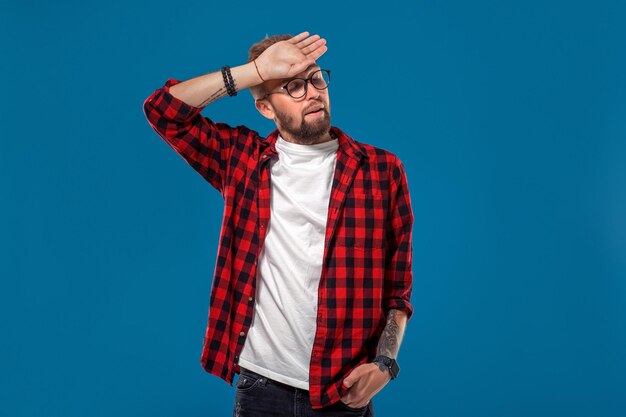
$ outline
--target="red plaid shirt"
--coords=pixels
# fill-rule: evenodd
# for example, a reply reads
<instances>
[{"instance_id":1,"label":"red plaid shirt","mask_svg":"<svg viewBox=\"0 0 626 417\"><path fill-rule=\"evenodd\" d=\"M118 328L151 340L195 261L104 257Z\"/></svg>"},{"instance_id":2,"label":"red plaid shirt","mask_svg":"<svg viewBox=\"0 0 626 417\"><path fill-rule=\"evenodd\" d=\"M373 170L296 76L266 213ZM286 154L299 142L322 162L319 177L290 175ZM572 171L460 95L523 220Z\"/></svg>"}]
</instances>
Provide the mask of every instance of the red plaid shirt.
<instances>
[{"instance_id":1,"label":"red plaid shirt","mask_svg":"<svg viewBox=\"0 0 626 417\"><path fill-rule=\"evenodd\" d=\"M337 128L331 127L339 143L328 213L322 269L318 293L317 323L310 365L310 400L314 409L336 403L345 392L342 382L353 368L374 359L379 338L386 323L386 313L391 309L403 310L410 316L413 310L409 300L412 288L412 235L413 217L405 171L399 159L388 151L355 141ZM255 307L257 262L270 220L270 159L279 157L275 147L278 131L274 131L266 139L244 126L232 127L200 116L201 108L191 106L169 94L169 87L178 83L176 79L169 80L144 101L144 112L150 124L165 142L223 195L225 206L210 300L210 308L201 361L205 370L222 378L232 385L234 374L239 372L238 359L252 321Z\"/></svg>"}]
</instances>

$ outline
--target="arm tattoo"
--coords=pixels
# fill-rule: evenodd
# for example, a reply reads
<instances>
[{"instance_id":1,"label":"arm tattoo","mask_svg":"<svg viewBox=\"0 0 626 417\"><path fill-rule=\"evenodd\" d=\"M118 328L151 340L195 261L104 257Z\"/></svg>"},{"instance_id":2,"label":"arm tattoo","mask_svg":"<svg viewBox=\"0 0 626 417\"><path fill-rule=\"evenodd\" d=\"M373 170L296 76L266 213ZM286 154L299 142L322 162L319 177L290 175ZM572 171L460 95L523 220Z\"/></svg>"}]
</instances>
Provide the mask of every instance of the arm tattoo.
<instances>
[{"instance_id":1,"label":"arm tattoo","mask_svg":"<svg viewBox=\"0 0 626 417\"><path fill-rule=\"evenodd\" d=\"M404 323L402 320L398 320L398 310L391 310L388 312L386 325L381 335L377 348L377 355L384 355L392 358L396 358L398 353L404 330Z\"/></svg>"},{"instance_id":2,"label":"arm tattoo","mask_svg":"<svg viewBox=\"0 0 626 417\"><path fill-rule=\"evenodd\" d=\"M226 87L222 87L214 93L199 105L198 107L203 107L223 96L224 96L226 92Z\"/></svg>"}]
</instances>

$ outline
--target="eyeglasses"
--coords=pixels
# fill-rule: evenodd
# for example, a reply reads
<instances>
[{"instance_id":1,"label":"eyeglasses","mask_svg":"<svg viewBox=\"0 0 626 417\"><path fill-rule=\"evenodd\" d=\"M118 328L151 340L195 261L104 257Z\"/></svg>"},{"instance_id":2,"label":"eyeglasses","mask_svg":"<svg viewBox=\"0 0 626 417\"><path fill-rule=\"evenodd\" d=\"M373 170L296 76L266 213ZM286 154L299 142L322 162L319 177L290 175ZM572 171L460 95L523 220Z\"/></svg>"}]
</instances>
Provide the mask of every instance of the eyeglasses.
<instances>
[{"instance_id":1,"label":"eyeglasses","mask_svg":"<svg viewBox=\"0 0 626 417\"><path fill-rule=\"evenodd\" d=\"M299 99L303 97L307 94L308 83L309 83L318 90L323 90L327 88L330 82L330 70L325 70L321 69L312 73L307 79L299 78L293 78L279 89L286 91L289 96L295 99ZM264 99L271 94L282 93L282 91L276 91L274 92L267 93L261 98Z\"/></svg>"}]
</instances>

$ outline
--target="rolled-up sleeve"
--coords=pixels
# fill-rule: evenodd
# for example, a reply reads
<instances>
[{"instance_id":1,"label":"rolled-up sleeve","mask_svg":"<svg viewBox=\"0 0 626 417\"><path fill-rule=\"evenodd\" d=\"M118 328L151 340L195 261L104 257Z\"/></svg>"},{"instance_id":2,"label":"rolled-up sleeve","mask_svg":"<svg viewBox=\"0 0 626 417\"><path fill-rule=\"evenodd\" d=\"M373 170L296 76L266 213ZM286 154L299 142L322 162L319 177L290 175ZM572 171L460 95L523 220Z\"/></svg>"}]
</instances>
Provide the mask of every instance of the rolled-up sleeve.
<instances>
[{"instance_id":1,"label":"rolled-up sleeve","mask_svg":"<svg viewBox=\"0 0 626 417\"><path fill-rule=\"evenodd\" d=\"M175 79L169 78L163 87L159 88L144 101L143 108L146 117L150 125L167 144L171 147L194 169L212 185L221 192L223 191L225 174L232 149L232 139L238 137L240 130L221 123L214 123L209 119L200 115L202 108L191 106L172 95L169 91L170 87L181 82Z\"/></svg>"},{"instance_id":2,"label":"rolled-up sleeve","mask_svg":"<svg viewBox=\"0 0 626 417\"><path fill-rule=\"evenodd\" d=\"M383 305L385 316L390 309L403 310L409 319L414 311L410 301L412 286L412 230L414 221L408 184L404 167L398 159L390 175L390 203L386 234L387 243Z\"/></svg>"}]
</instances>

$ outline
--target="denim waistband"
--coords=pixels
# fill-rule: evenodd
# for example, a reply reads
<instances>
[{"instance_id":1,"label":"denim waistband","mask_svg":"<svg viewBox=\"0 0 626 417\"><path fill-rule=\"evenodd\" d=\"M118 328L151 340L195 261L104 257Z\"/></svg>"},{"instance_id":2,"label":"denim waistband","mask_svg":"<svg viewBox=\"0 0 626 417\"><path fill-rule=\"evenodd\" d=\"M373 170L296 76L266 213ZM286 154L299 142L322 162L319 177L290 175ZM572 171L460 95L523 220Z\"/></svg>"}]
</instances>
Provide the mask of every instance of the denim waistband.
<instances>
[{"instance_id":1,"label":"denim waistband","mask_svg":"<svg viewBox=\"0 0 626 417\"><path fill-rule=\"evenodd\" d=\"M262 375L248 369L240 366L240 375L249 375L258 379L262 378L266 380L272 384L276 386L291 390L296 390L307 394L308 396L309 391L280 382L267 377L267 376Z\"/></svg>"}]
</instances>

